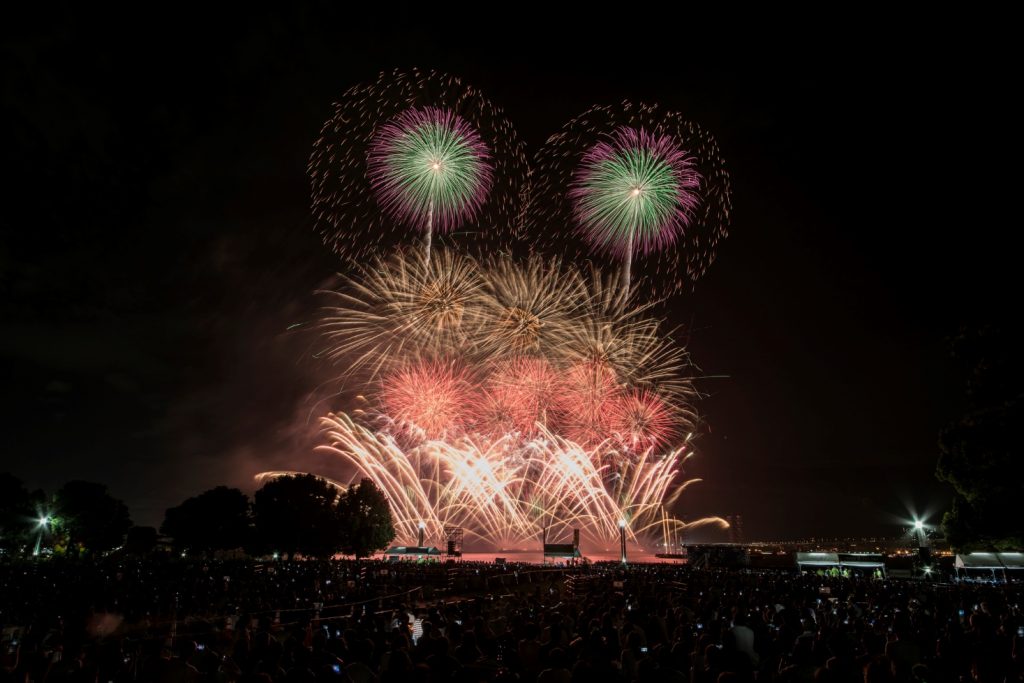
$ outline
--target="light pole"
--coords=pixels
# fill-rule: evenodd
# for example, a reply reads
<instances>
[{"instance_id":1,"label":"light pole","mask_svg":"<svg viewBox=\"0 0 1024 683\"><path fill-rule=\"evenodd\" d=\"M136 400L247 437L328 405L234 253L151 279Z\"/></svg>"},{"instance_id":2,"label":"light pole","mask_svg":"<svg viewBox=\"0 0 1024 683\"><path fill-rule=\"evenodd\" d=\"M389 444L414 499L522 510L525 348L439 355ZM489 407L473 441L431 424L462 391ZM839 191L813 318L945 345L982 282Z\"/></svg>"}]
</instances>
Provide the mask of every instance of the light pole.
<instances>
[{"instance_id":1,"label":"light pole","mask_svg":"<svg viewBox=\"0 0 1024 683\"><path fill-rule=\"evenodd\" d=\"M626 519L619 519L620 543L620 560L623 565L627 564L626 543Z\"/></svg>"},{"instance_id":2,"label":"light pole","mask_svg":"<svg viewBox=\"0 0 1024 683\"><path fill-rule=\"evenodd\" d=\"M931 554L927 539L925 523L921 520L915 519L913 528L917 542L918 562L923 570L925 578L929 578L931 574Z\"/></svg>"},{"instance_id":3,"label":"light pole","mask_svg":"<svg viewBox=\"0 0 1024 683\"><path fill-rule=\"evenodd\" d=\"M44 531L48 529L51 519L49 516L44 514L37 521L37 537L33 553L33 556L37 556L40 554L41 544L41 539Z\"/></svg>"},{"instance_id":4,"label":"light pole","mask_svg":"<svg viewBox=\"0 0 1024 683\"><path fill-rule=\"evenodd\" d=\"M422 521L420 521L418 527L418 547L423 547L424 543L425 523Z\"/></svg>"}]
</instances>

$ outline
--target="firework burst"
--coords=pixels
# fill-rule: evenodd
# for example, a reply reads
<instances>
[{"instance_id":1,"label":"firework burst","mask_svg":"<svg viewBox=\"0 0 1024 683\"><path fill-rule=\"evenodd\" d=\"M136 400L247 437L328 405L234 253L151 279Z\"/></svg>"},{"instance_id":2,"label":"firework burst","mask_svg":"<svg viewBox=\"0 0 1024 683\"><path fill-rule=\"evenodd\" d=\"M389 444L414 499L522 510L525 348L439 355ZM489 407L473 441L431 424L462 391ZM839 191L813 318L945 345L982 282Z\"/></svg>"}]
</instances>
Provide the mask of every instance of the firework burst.
<instances>
[{"instance_id":1,"label":"firework burst","mask_svg":"<svg viewBox=\"0 0 1024 683\"><path fill-rule=\"evenodd\" d=\"M447 232L477 215L488 193L492 182L489 152L477 133L465 120L449 111L430 107L406 110L382 127L376 134L369 153L368 170L372 185L384 210L398 220L412 224L426 233L428 255L432 231Z\"/></svg>"},{"instance_id":2,"label":"firework burst","mask_svg":"<svg viewBox=\"0 0 1024 683\"><path fill-rule=\"evenodd\" d=\"M563 269L558 261L547 262L537 257L530 258L523 264L506 256L491 260L488 264L479 312L481 323L479 328L481 348L495 356L517 356L525 354L550 355L563 343L567 327L571 326L588 304L590 295L582 278L575 271Z\"/></svg>"},{"instance_id":3,"label":"firework burst","mask_svg":"<svg viewBox=\"0 0 1024 683\"><path fill-rule=\"evenodd\" d=\"M679 420L674 417L668 404L654 392L644 390L629 392L619 396L612 402L608 419L610 430L622 446L630 452L636 454L668 447L678 435Z\"/></svg>"},{"instance_id":4,"label":"firework burst","mask_svg":"<svg viewBox=\"0 0 1024 683\"><path fill-rule=\"evenodd\" d=\"M511 431L530 437L535 436L540 428L548 425L549 416L554 410L564 383L559 371L544 358L518 357L501 362L487 380L487 393L500 407L501 414L510 427Z\"/></svg>"},{"instance_id":5,"label":"firework burst","mask_svg":"<svg viewBox=\"0 0 1024 683\"><path fill-rule=\"evenodd\" d=\"M319 324L325 356L341 369L341 394L359 393L360 410L332 413L321 420L327 443L321 449L338 457L351 480L370 477L387 496L402 539L412 541L422 521L434 537L446 526L463 526L468 534L504 546L580 528L591 541L617 537L619 519L626 519L633 539L656 529L678 531L688 526L669 518L669 507L694 479L681 480L681 467L698 420L691 365L686 351L651 313L658 300L704 274L730 225L730 184L713 137L676 114L645 106L593 107L546 141L529 176L522 147L503 114L473 89L444 74L397 71L345 92L316 142L309 166L315 223L335 252L356 260L355 270L330 297ZM530 258L516 261L512 242L528 232ZM456 253L439 242L470 238L476 251ZM426 250L404 247L412 230L426 235ZM642 303L636 293L642 281L655 293L653 303ZM382 245L397 246L388 257L365 258ZM571 265L585 260L590 264L589 276Z\"/></svg>"},{"instance_id":6,"label":"firework burst","mask_svg":"<svg viewBox=\"0 0 1024 683\"><path fill-rule=\"evenodd\" d=\"M608 418L610 409L620 390L615 372L607 364L597 361L575 363L567 369L563 383L557 399L557 408L560 430L571 440L585 447L596 447L609 438L610 432Z\"/></svg>"},{"instance_id":7,"label":"firework burst","mask_svg":"<svg viewBox=\"0 0 1024 683\"><path fill-rule=\"evenodd\" d=\"M473 396L473 384L467 371L451 362L435 361L421 361L409 365L385 378L381 392L381 406L385 414L399 430L419 439L440 439L457 436L465 431L472 422L470 415Z\"/></svg>"},{"instance_id":8,"label":"firework burst","mask_svg":"<svg viewBox=\"0 0 1024 683\"><path fill-rule=\"evenodd\" d=\"M458 229L460 238L483 251L491 251L516 238L523 198L527 192L527 165L524 147L504 113L474 88L438 71L396 71L380 74L376 81L351 88L334 104L332 116L324 123L308 164L314 221L325 242L341 256L361 260L382 247L409 243L408 224L422 231L444 232Z\"/></svg>"},{"instance_id":9,"label":"firework burst","mask_svg":"<svg viewBox=\"0 0 1024 683\"><path fill-rule=\"evenodd\" d=\"M380 258L347 280L340 291L324 292L332 300L319 324L327 346L323 355L345 366L345 376L362 373L371 379L411 357L437 357L459 353L475 338L479 320L477 312L484 282L475 261L447 251L438 252L429 260L422 255L400 251L386 259Z\"/></svg>"},{"instance_id":10,"label":"firework burst","mask_svg":"<svg viewBox=\"0 0 1024 683\"><path fill-rule=\"evenodd\" d=\"M631 266L634 250L645 255L671 245L690 223L690 215L699 203L696 191L700 184L700 178L686 152L677 148L671 137L652 135L642 129L623 127L613 131L610 141L600 141L584 154L568 194L574 205L574 217L583 236L595 250L612 252L622 259L625 291L628 295Z\"/></svg>"},{"instance_id":11,"label":"firework burst","mask_svg":"<svg viewBox=\"0 0 1024 683\"><path fill-rule=\"evenodd\" d=\"M625 301L610 280L595 271L588 280L573 270L533 257L523 264L503 257L485 265L440 249L430 261L419 254L401 251L352 276L340 291L326 293L332 301L319 325L327 346L322 354L342 366L345 379L361 376L370 380L402 367L407 358L458 358L475 366L477 377L493 376L484 394L492 424L503 411L526 434L538 416L530 414L529 405L541 405L538 393L529 393L542 385L553 394L553 377L573 380L583 367L600 368L615 388L654 390L673 406L682 431L693 431L698 420L693 405L697 397L689 372L690 364L686 351L661 332L659 322L648 315L649 306ZM588 444L607 435L599 403L584 401L577 404L579 414L568 419L575 440ZM512 373L520 373L521 382L515 382Z\"/></svg>"},{"instance_id":12,"label":"firework burst","mask_svg":"<svg viewBox=\"0 0 1024 683\"><path fill-rule=\"evenodd\" d=\"M631 280L644 280L656 292L669 293L681 290L687 280L697 280L713 261L718 243L727 236L731 210L731 185L714 137L677 113L660 111L654 106L625 103L618 106L594 106L564 126L560 132L552 135L536 155L530 198L525 214L524 230L537 236L539 249L555 254L595 258L611 264L630 254ZM554 226L576 224L576 231L554 230Z\"/></svg>"}]
</instances>

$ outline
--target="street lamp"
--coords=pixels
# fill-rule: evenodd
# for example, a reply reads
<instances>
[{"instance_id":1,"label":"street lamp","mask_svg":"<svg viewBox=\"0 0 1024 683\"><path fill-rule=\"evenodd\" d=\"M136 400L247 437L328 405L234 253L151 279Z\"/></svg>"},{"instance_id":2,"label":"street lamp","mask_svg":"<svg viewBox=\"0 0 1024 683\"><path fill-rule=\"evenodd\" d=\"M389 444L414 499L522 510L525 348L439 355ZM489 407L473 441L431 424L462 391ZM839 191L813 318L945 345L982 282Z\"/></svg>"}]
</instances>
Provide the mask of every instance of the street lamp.
<instances>
[{"instance_id":1,"label":"street lamp","mask_svg":"<svg viewBox=\"0 0 1024 683\"><path fill-rule=\"evenodd\" d=\"M922 548L926 545L925 541L926 535L925 523L919 519L915 519L913 523L913 529L917 542L918 548Z\"/></svg>"},{"instance_id":2,"label":"street lamp","mask_svg":"<svg viewBox=\"0 0 1024 683\"><path fill-rule=\"evenodd\" d=\"M51 522L51 517L47 514L42 514L37 521L37 537L33 552L33 556L37 556L40 554L42 534L48 530Z\"/></svg>"},{"instance_id":3,"label":"street lamp","mask_svg":"<svg viewBox=\"0 0 1024 683\"><path fill-rule=\"evenodd\" d=\"M419 532L418 539L418 547L424 547L424 536L426 524L421 520L418 525Z\"/></svg>"}]
</instances>

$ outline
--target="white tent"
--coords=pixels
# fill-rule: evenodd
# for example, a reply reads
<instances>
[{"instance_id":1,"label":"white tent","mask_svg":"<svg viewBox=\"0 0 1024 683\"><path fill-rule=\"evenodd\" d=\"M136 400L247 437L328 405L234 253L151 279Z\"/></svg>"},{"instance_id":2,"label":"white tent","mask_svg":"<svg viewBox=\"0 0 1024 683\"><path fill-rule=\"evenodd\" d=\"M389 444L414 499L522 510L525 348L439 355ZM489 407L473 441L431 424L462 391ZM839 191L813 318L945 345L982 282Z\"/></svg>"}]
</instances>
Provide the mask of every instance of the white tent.
<instances>
[{"instance_id":1,"label":"white tent","mask_svg":"<svg viewBox=\"0 0 1024 683\"><path fill-rule=\"evenodd\" d=\"M990 570L1017 569L1024 569L1024 552L975 552L955 555L955 569L986 569Z\"/></svg>"},{"instance_id":2,"label":"white tent","mask_svg":"<svg viewBox=\"0 0 1024 683\"><path fill-rule=\"evenodd\" d=\"M878 569L885 570L884 559L881 555L874 553L845 553L823 552L797 552L796 557L797 565L801 570L805 568L826 568L830 567L874 570Z\"/></svg>"}]
</instances>

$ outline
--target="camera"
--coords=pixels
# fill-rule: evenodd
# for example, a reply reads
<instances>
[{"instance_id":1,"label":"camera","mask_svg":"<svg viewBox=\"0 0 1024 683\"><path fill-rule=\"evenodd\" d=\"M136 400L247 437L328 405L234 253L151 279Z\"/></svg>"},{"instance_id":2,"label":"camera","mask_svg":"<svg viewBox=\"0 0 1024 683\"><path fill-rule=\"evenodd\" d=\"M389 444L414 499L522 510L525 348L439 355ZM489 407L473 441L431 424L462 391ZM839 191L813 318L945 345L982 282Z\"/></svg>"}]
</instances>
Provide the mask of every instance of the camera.
<instances>
[{"instance_id":1,"label":"camera","mask_svg":"<svg viewBox=\"0 0 1024 683\"><path fill-rule=\"evenodd\" d=\"M643 653L647 653L648 651L648 647L644 646L640 648L640 652Z\"/></svg>"},{"instance_id":2,"label":"camera","mask_svg":"<svg viewBox=\"0 0 1024 683\"><path fill-rule=\"evenodd\" d=\"M333 666L332 664L332 669L335 674L340 674L341 670L341 668L339 664L334 664Z\"/></svg>"},{"instance_id":3,"label":"camera","mask_svg":"<svg viewBox=\"0 0 1024 683\"><path fill-rule=\"evenodd\" d=\"M205 644L196 644L196 649L199 653L205 650Z\"/></svg>"}]
</instances>

